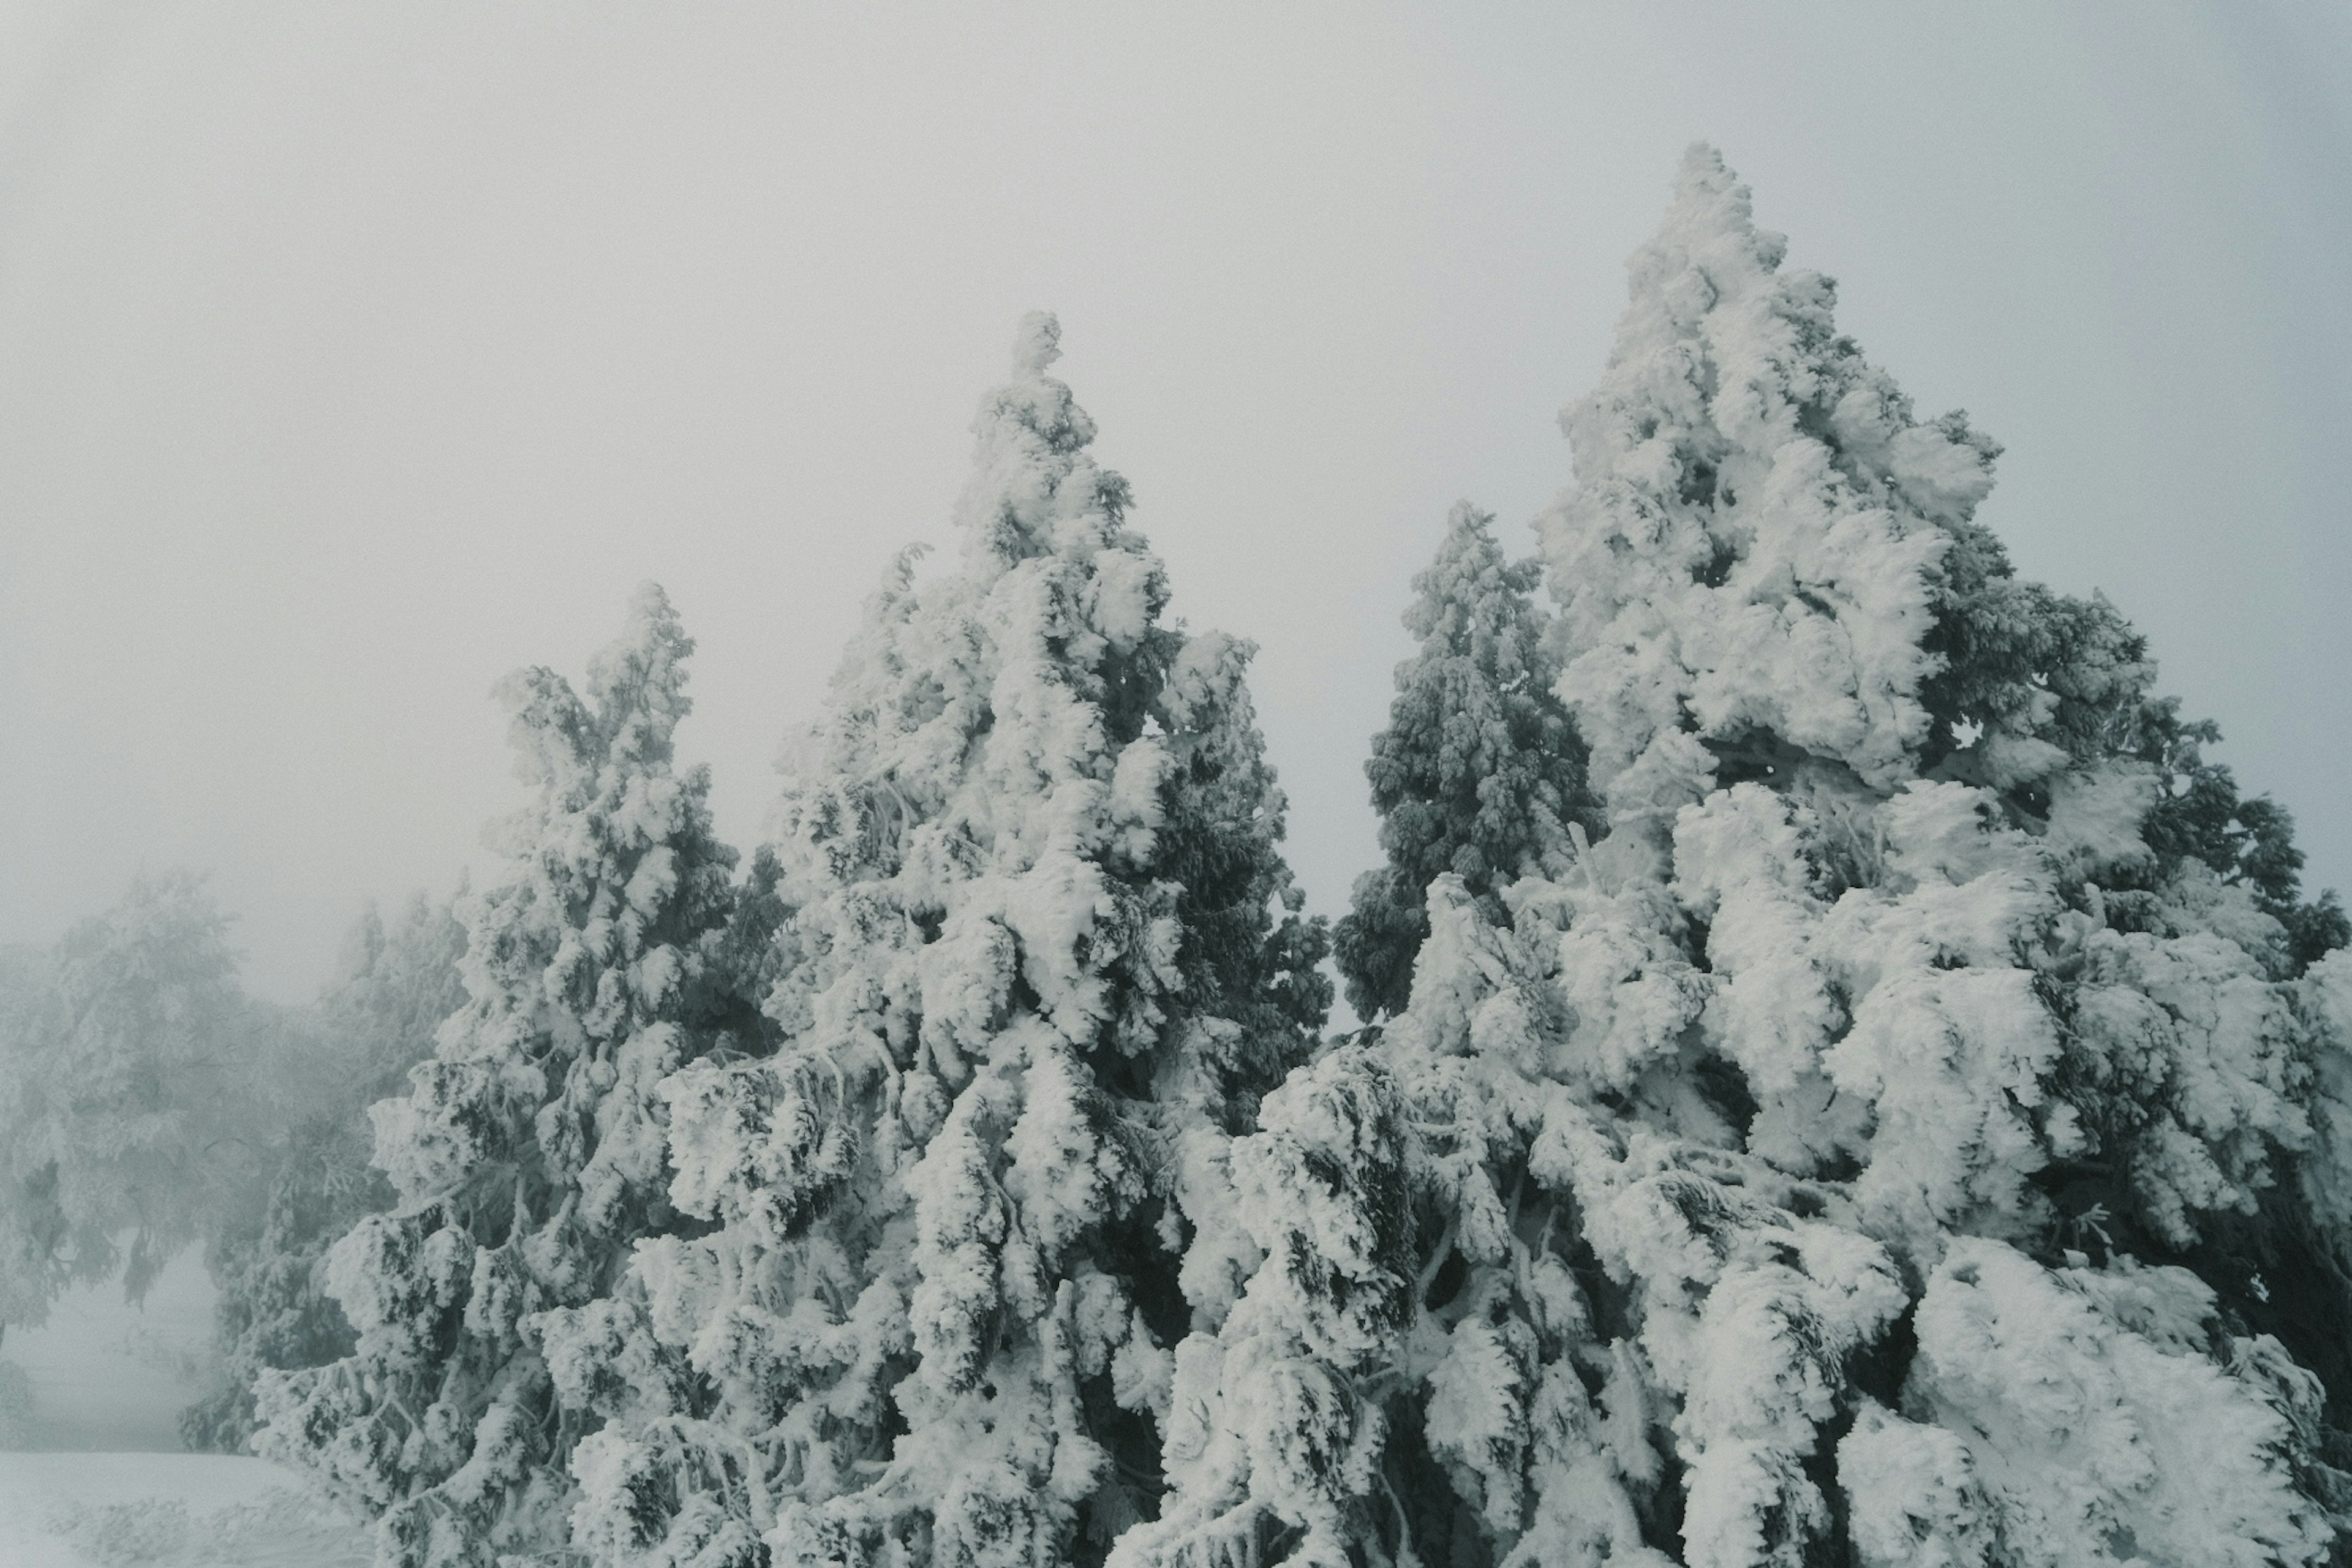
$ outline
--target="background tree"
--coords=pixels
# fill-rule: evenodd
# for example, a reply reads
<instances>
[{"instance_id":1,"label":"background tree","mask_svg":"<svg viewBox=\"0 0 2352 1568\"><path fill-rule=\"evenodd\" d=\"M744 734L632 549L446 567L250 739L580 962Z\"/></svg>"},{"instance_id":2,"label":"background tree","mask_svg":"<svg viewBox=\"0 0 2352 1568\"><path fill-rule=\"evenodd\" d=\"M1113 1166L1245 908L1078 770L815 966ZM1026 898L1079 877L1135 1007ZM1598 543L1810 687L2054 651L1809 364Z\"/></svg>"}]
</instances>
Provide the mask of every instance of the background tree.
<instances>
[{"instance_id":1,"label":"background tree","mask_svg":"<svg viewBox=\"0 0 2352 1568\"><path fill-rule=\"evenodd\" d=\"M16 949L0 975L0 1323L38 1324L61 1289L119 1278L135 1300L180 1248L205 1236L258 1167L254 1152L260 1059L284 1047L282 1016L242 994L225 917L197 876L181 872L141 876L111 910L77 925L45 956Z\"/></svg>"},{"instance_id":2,"label":"background tree","mask_svg":"<svg viewBox=\"0 0 2352 1568\"><path fill-rule=\"evenodd\" d=\"M279 1051L254 1075L271 1106L268 1127L256 1129L257 1180L235 1193L206 1243L206 1264L217 1290L214 1386L181 1416L182 1436L192 1448L240 1453L255 1429L253 1390L262 1371L321 1367L352 1352L354 1333L324 1283L325 1250L365 1216L392 1207L394 1190L372 1165L369 1107L399 1092L411 1067L433 1054L435 1031L466 999L460 971L466 934L450 904L431 902L419 893L389 931L371 903L347 937L339 977L316 1004L290 1021L286 1036L294 1048Z\"/></svg>"},{"instance_id":3,"label":"background tree","mask_svg":"<svg viewBox=\"0 0 2352 1568\"><path fill-rule=\"evenodd\" d=\"M1398 667L1390 726L1374 737L1367 768L1387 864L1356 881L1349 911L1334 929L1334 952L1351 1007L1366 1021L1403 1012L1410 994L1413 959L1427 933L1426 889L1437 876L1452 873L1500 920L1499 889L1520 875L1559 870L1570 850L1567 826L1590 811L1582 794L1584 752L1562 705L1550 689L1559 670L1545 650L1545 618L1533 601L1540 563L1509 563L1493 536L1491 517L1465 502L1454 507L1436 560L1414 580L1415 601L1404 618L1421 650Z\"/></svg>"},{"instance_id":4,"label":"background tree","mask_svg":"<svg viewBox=\"0 0 2352 1568\"><path fill-rule=\"evenodd\" d=\"M44 1023L56 1016L47 952L26 945L0 947L0 1344L11 1326L43 1322L58 1278L56 1261L63 1232L46 1143L37 1131L47 1104L37 1077L46 1060Z\"/></svg>"},{"instance_id":5,"label":"background tree","mask_svg":"<svg viewBox=\"0 0 2352 1568\"><path fill-rule=\"evenodd\" d=\"M672 1223L661 1163L663 1106L653 1091L664 1074L724 1044L740 1010L724 955L739 902L729 878L735 856L711 836L707 769L675 766L672 732L688 710L684 662L692 647L658 587L640 590L623 636L592 661L585 700L554 672L534 668L503 682L521 774L535 797L498 838L517 867L513 879L464 903L466 1006L441 1027L434 1057L412 1070L410 1094L375 1107L376 1158L399 1198L394 1209L365 1218L329 1252L328 1284L358 1334L354 1353L318 1370L264 1374L257 1397L263 1454L308 1468L341 1500L378 1518L379 1561L389 1568L488 1564L561 1540L567 1460L583 1430L577 1416L557 1406L541 1352L538 1313L609 1295L636 1242Z\"/></svg>"}]
</instances>

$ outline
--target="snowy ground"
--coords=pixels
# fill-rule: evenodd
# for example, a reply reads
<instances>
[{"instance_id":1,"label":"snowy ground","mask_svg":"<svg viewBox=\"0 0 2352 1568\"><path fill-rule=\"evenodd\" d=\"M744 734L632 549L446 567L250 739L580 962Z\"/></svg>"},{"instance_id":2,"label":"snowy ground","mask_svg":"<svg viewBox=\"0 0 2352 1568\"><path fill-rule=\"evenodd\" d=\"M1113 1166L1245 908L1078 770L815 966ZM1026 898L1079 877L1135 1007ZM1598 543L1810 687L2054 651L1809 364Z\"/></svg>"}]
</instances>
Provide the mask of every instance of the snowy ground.
<instances>
[{"instance_id":1,"label":"snowy ground","mask_svg":"<svg viewBox=\"0 0 2352 1568\"><path fill-rule=\"evenodd\" d=\"M0 1412L26 1419L27 1429L0 1435L20 1451L0 1451L0 1568L362 1568L370 1560L363 1533L303 1497L286 1473L257 1459L180 1453L176 1415L201 1387L203 1351L211 1330L212 1290L194 1253L174 1261L139 1310L125 1304L116 1285L75 1291L61 1298L43 1328L8 1331L0 1357L22 1370L31 1395L30 1412Z\"/></svg>"},{"instance_id":2,"label":"snowy ground","mask_svg":"<svg viewBox=\"0 0 2352 1568\"><path fill-rule=\"evenodd\" d=\"M124 1302L119 1283L82 1288L62 1294L39 1329L11 1328L0 1346L0 1356L28 1374L34 1404L31 1432L16 1434L13 1446L39 1450L179 1451L177 1415L203 1388L203 1360L211 1339L214 1291L197 1253L191 1248L168 1265L139 1308Z\"/></svg>"},{"instance_id":3,"label":"snowy ground","mask_svg":"<svg viewBox=\"0 0 2352 1568\"><path fill-rule=\"evenodd\" d=\"M365 1534L304 1497L286 1473L258 1459L189 1454L53 1452L0 1452L0 1568L364 1568L370 1560Z\"/></svg>"}]
</instances>

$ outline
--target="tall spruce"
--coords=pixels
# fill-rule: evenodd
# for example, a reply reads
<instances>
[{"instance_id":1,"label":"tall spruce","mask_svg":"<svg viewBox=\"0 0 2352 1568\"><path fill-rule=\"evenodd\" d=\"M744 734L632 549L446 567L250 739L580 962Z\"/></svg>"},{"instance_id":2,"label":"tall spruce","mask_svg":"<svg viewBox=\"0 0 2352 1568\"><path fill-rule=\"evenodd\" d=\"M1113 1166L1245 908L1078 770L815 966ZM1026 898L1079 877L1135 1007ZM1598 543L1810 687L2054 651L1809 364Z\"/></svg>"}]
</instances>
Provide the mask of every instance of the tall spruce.
<instances>
[{"instance_id":1,"label":"tall spruce","mask_svg":"<svg viewBox=\"0 0 2352 1568\"><path fill-rule=\"evenodd\" d=\"M1926 421L1834 325L1829 280L1792 270L1716 154L1687 158L1664 230L1632 260L1632 298L1600 389L1565 414L1577 483L1540 521L1560 622L1559 692L1586 741L1608 831L1561 874L1514 883L1500 922L1461 878L1440 876L1405 1014L1292 1077L1231 1153L1237 1208L1265 1259L1219 1330L1178 1347L1162 1516L1120 1542L1120 1563L1818 1564L2311 1563L2327 1559L2349 1494L2319 1360L2345 1253L2352 960L2304 953L2279 912L2310 908L2245 850L2284 842L2277 817L2177 808L2200 779L2139 638L2111 607L2021 582L1976 512L1997 450L1958 414ZM2265 1279L2249 1234L2317 1267ZM2281 1203L2308 1215L2299 1254L2266 1219Z\"/></svg>"},{"instance_id":2,"label":"tall spruce","mask_svg":"<svg viewBox=\"0 0 2352 1568\"><path fill-rule=\"evenodd\" d=\"M1498 891L1520 875L1559 871L1571 849L1567 828L1583 811L1583 748L1551 686L1558 669L1545 649L1545 619L1532 600L1541 564L1508 562L1493 534L1493 518L1465 502L1454 507L1436 559L1412 583L1416 597L1404 620L1421 648L1399 668L1389 727L1374 737L1366 768L1388 864L1357 879L1349 913L1334 929L1334 953L1350 1005L1363 1020L1402 1013L1409 998L1414 958L1427 935L1426 889L1439 875L1456 875L1496 921L1505 919Z\"/></svg>"},{"instance_id":3,"label":"tall spruce","mask_svg":"<svg viewBox=\"0 0 2352 1568\"><path fill-rule=\"evenodd\" d=\"M579 1453L575 1544L614 1564L879 1563L953 1568L1092 1561L1154 1504L1172 1356L1190 1321L1219 1315L1255 1258L1231 1212L1224 1153L1266 1089L1308 1053L1329 996L1315 969L1326 948L1277 851L1285 813L1243 683L1250 646L1169 624L1164 570L1127 520L1129 489L1087 454L1095 426L1047 369L1057 354L1057 324L1034 315L1020 329L1012 379L982 403L974 473L956 510L961 563L927 581L902 557L841 666L828 712L789 763L776 847L792 918L768 1010L782 1039L772 1055L688 1066L666 1080L674 1201L705 1229L647 1242L618 1295L563 1314L554 1373L569 1405L606 1422Z\"/></svg>"},{"instance_id":4,"label":"tall spruce","mask_svg":"<svg viewBox=\"0 0 2352 1568\"><path fill-rule=\"evenodd\" d=\"M317 1370L264 1373L257 1394L260 1452L309 1471L341 1500L375 1518L382 1568L482 1568L560 1541L580 1419L558 1405L542 1346L540 1313L609 1296L637 1242L671 1226L657 1086L667 1073L729 1043L740 1013L728 954L735 855L712 837L706 769L674 765L672 731L688 709L684 661L693 647L659 588L639 592L624 634L592 662L585 700L551 669L522 670L501 683L520 774L534 798L495 838L516 867L512 880L464 901L466 1005L441 1026L434 1057L412 1070L408 1095L375 1106L375 1158L398 1196L394 1210L364 1218L329 1252L326 1279L358 1336L354 1353Z\"/></svg>"}]
</instances>

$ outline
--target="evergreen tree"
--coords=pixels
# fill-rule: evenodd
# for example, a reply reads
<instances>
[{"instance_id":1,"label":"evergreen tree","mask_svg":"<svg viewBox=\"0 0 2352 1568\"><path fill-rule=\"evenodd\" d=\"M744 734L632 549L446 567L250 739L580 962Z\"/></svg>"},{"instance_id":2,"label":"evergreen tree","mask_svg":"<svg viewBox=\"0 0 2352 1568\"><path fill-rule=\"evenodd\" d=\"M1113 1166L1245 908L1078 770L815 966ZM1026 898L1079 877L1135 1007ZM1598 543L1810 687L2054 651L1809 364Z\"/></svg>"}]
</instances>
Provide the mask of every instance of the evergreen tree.
<instances>
[{"instance_id":1,"label":"evergreen tree","mask_svg":"<svg viewBox=\"0 0 2352 1568\"><path fill-rule=\"evenodd\" d=\"M370 1163L369 1106L399 1091L411 1067L433 1054L435 1031L466 999L460 971L466 933L450 905L430 903L419 893L389 931L372 902L348 935L339 980L287 1031L295 1047L259 1064L271 1111L268 1127L255 1129L259 1179L236 1195L207 1242L206 1265L216 1289L215 1385L181 1415L182 1436L192 1449L242 1452L255 1429L253 1391L262 1371L323 1367L355 1349L353 1331L324 1285L325 1249L367 1215L393 1206L391 1184Z\"/></svg>"},{"instance_id":2,"label":"evergreen tree","mask_svg":"<svg viewBox=\"0 0 2352 1568\"><path fill-rule=\"evenodd\" d=\"M142 875L111 910L76 925L47 956L16 952L0 977L0 1323L40 1323L59 1289L120 1277L135 1300L175 1253L203 1237L233 1192L252 1180L250 1099L258 1080L249 1063L270 1047L283 1021L243 994L225 915L194 874Z\"/></svg>"},{"instance_id":3,"label":"evergreen tree","mask_svg":"<svg viewBox=\"0 0 2352 1568\"><path fill-rule=\"evenodd\" d=\"M2231 769L2204 760L2202 747L2221 741L2219 726L2209 721L2192 724L2179 721L2169 700L2149 713L2137 754L2158 770L2158 801L2142 827L2151 852L2144 893L2161 887L2188 856L2209 867L2224 884L2245 887L2258 909L2279 922L2284 945L2274 951L2273 967L2288 975L2299 975L2327 952L2352 944L2352 924L2333 889L2306 902L2301 896L2302 850L2294 844L2292 813L2267 797L2242 798Z\"/></svg>"},{"instance_id":4,"label":"evergreen tree","mask_svg":"<svg viewBox=\"0 0 2352 1568\"><path fill-rule=\"evenodd\" d=\"M1168 625L1164 570L1127 521L1128 488L1087 453L1095 427L1047 367L1057 354L1055 322L1034 315L1021 328L1013 376L981 408L976 469L955 513L964 546L959 569L920 584L903 557L837 674L831 707L788 771L777 850L792 918L767 1007L782 1039L772 1055L687 1066L666 1080L674 1201L709 1229L648 1241L618 1296L551 1318L551 1366L570 1406L607 1423L579 1452L574 1542L606 1563L1026 1565L1091 1560L1154 1503L1173 1343L1191 1318L1219 1315L1253 1257L1230 1212L1223 1155L1264 1091L1307 1055L1329 998L1315 969L1326 948L1276 851L1285 813L1243 683L1249 645Z\"/></svg>"},{"instance_id":5,"label":"evergreen tree","mask_svg":"<svg viewBox=\"0 0 2352 1568\"><path fill-rule=\"evenodd\" d=\"M441 1027L435 1055L410 1072L410 1093L374 1107L375 1156L399 1200L392 1212L367 1216L328 1253L327 1283L358 1335L354 1353L316 1370L263 1374L257 1394L262 1453L308 1469L341 1500L378 1518L378 1561L388 1568L471 1568L561 1539L567 1460L583 1428L554 1401L539 1314L609 1296L635 1243L673 1223L661 1162L664 1106L654 1091L665 1075L725 1044L740 1010L729 964L734 854L712 837L706 769L675 767L671 735L687 710L684 660L693 647L659 588L638 594L625 632L591 664L586 700L544 668L520 672L502 684L520 774L535 796L497 840L517 867L513 879L460 906L467 938L462 974L470 1001Z\"/></svg>"},{"instance_id":6,"label":"evergreen tree","mask_svg":"<svg viewBox=\"0 0 2352 1568\"><path fill-rule=\"evenodd\" d=\"M1551 685L1559 671L1545 651L1543 617L1532 601L1540 564L1507 562L1492 533L1492 518L1465 502L1455 506L1436 560L1414 580L1415 601L1404 618L1421 650L1398 668L1390 727L1375 736L1366 768L1388 864L1357 879L1350 911L1334 929L1334 952L1350 1005L1365 1021L1402 1012L1409 997L1414 957L1427 934L1426 889L1439 875L1454 874L1496 921L1504 918L1498 890L1519 875L1559 870L1570 847L1565 828L1582 810L1583 750Z\"/></svg>"},{"instance_id":7,"label":"evergreen tree","mask_svg":"<svg viewBox=\"0 0 2352 1568\"><path fill-rule=\"evenodd\" d=\"M63 1216L55 1201L53 1165L38 1130L47 1101L39 1081L45 1063L46 1021L54 1016L53 991L47 953L32 946L0 947L0 1344L12 1325L42 1323L60 1279L59 1259Z\"/></svg>"},{"instance_id":8,"label":"evergreen tree","mask_svg":"<svg viewBox=\"0 0 2352 1568\"><path fill-rule=\"evenodd\" d=\"M1559 692L1585 738L1608 831L1561 873L1511 885L1499 922L1460 878L1439 877L1405 1014L1291 1079L1230 1155L1238 1208L1265 1259L1221 1327L1178 1347L1162 1517L1127 1534L1118 1562L1752 1565L2302 1563L2326 1558L2347 1492L2304 1314L2254 1312L2276 1290L2230 1250L2284 1194L2334 1242L2346 1224L2352 964L2301 962L2278 918L2281 824L2236 802L2217 832L2149 758L2184 738L2137 637L2110 607L2019 582L1976 511L1997 449L1957 415L1926 422L1834 326L1828 280L1780 268L1784 242L1753 226L1746 192L1705 148L1687 159L1664 232L1633 259L1633 297L1601 388L1565 416L1578 481L1540 523L1560 616Z\"/></svg>"}]
</instances>

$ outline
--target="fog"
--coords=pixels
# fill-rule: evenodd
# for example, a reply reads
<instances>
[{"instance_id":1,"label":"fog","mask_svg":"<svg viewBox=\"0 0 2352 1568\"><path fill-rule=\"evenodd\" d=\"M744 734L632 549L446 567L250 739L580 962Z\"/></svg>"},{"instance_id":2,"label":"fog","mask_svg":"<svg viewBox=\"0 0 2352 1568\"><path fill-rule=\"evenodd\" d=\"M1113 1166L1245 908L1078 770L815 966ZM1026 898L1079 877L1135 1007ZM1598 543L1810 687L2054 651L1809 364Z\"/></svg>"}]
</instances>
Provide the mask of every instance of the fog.
<instances>
[{"instance_id":1,"label":"fog","mask_svg":"<svg viewBox=\"0 0 2352 1568\"><path fill-rule=\"evenodd\" d=\"M1456 496L1496 510L1511 539L1570 476L1553 416L1599 374L1630 252L1656 220L1685 143L1718 142L1801 264L1842 279L1842 322L1930 411L1962 405L2009 448L1987 512L2024 571L2074 593L2102 589L2150 636L2168 689L2222 723L2242 784L2295 810L2314 886L2352 887L2352 627L2347 625L2352 409L2352 16L2339 8L2189 6L978 7L216 5L14 5L0 13L0 941L44 941L111 900L138 867L210 867L262 992L290 1001L318 986L356 901L490 871L480 825L518 801L489 684L520 663L577 671L646 576L667 585L700 643L686 750L713 763L721 831L757 839L780 737L815 710L861 600L902 543L944 538L972 411L1026 309L1060 311L1070 381L1171 573L1181 615L1257 639L1260 714L1293 801L1292 857L1317 908L1335 913L1376 851L1360 765L1408 643L1397 616Z\"/></svg>"}]
</instances>

